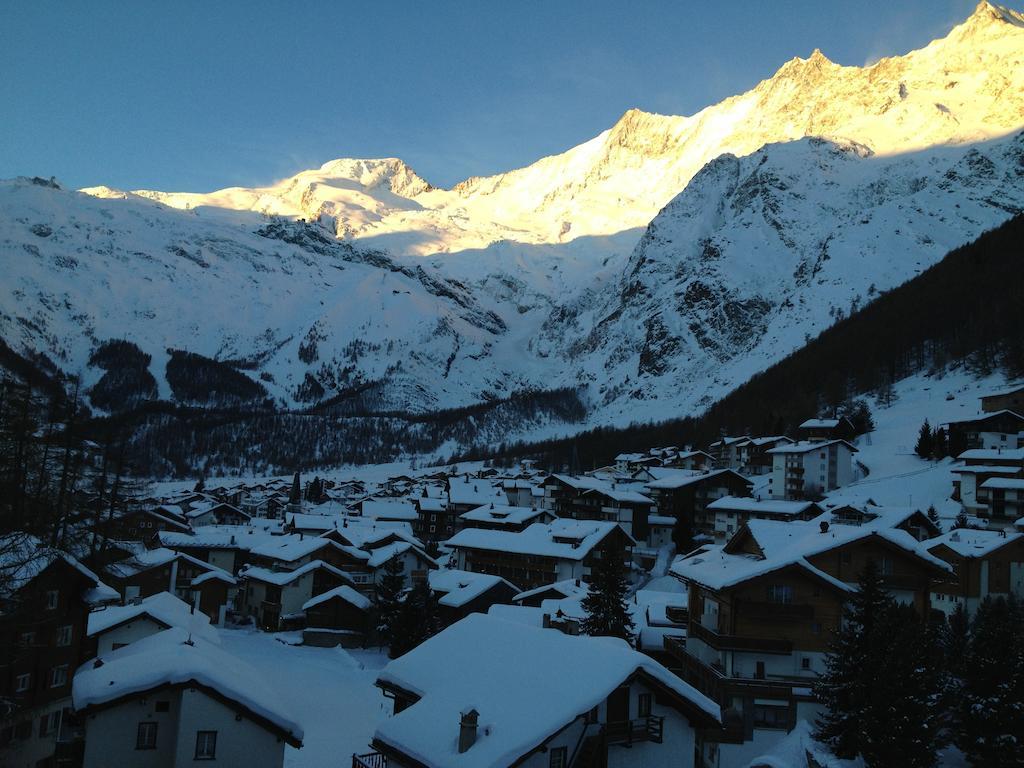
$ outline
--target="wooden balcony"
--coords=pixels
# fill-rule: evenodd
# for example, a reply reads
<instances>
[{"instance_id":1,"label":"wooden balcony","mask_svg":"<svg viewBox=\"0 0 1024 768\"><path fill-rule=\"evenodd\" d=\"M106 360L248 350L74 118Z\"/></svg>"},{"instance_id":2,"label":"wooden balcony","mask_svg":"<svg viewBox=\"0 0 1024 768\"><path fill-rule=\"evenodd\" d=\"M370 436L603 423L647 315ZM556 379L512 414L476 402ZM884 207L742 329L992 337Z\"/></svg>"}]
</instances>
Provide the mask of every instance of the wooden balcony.
<instances>
[{"instance_id":1,"label":"wooden balcony","mask_svg":"<svg viewBox=\"0 0 1024 768\"><path fill-rule=\"evenodd\" d=\"M790 641L777 639L721 634L707 628L694 620L689 626L688 631L689 637L700 640L716 650L726 650L788 655L792 653L793 647Z\"/></svg>"},{"instance_id":2,"label":"wooden balcony","mask_svg":"<svg viewBox=\"0 0 1024 768\"><path fill-rule=\"evenodd\" d=\"M650 742L661 744L663 740L663 727L664 717L656 716L648 716L627 721L615 722L609 722L605 727L605 735L606 743L610 745L631 746L635 743Z\"/></svg>"}]
</instances>

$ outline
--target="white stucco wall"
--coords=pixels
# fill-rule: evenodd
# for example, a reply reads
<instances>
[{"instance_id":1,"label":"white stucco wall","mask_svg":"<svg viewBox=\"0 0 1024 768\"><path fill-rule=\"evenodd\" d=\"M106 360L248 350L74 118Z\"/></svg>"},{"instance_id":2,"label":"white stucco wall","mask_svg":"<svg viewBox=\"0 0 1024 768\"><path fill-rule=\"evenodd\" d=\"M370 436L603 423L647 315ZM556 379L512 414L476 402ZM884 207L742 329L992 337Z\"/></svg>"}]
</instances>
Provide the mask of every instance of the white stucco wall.
<instances>
[{"instance_id":1,"label":"white stucco wall","mask_svg":"<svg viewBox=\"0 0 1024 768\"><path fill-rule=\"evenodd\" d=\"M235 711L199 691L185 688L140 699L131 700L89 716L86 721L86 747L83 768L183 768L208 762L221 768L279 768L283 765L285 744L275 735L248 718L237 719ZM216 759L212 761L195 761L196 734L201 730L217 731ZM136 750L138 722L152 721L157 723L157 748L153 750ZM154 710L156 701L170 701L169 712L160 714Z\"/></svg>"},{"instance_id":2,"label":"white stucco wall","mask_svg":"<svg viewBox=\"0 0 1024 768\"><path fill-rule=\"evenodd\" d=\"M97 655L103 655L112 651L114 644L122 644L126 645L164 630L166 628L147 617L141 617L101 634L97 638Z\"/></svg>"}]
</instances>

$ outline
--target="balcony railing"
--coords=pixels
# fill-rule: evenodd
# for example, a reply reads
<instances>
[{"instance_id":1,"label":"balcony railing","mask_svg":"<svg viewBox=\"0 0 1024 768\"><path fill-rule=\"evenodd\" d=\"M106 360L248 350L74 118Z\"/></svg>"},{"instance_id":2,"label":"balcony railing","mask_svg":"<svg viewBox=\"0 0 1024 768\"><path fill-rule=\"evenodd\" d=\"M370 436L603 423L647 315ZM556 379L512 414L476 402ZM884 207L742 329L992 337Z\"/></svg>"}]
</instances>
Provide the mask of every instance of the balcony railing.
<instances>
[{"instance_id":1,"label":"balcony railing","mask_svg":"<svg viewBox=\"0 0 1024 768\"><path fill-rule=\"evenodd\" d=\"M773 654L791 654L793 646L790 641L770 638L750 637L721 634L707 628L697 622L691 622L688 631L690 637L701 640L711 647L720 650L761 652Z\"/></svg>"},{"instance_id":2,"label":"balcony railing","mask_svg":"<svg viewBox=\"0 0 1024 768\"><path fill-rule=\"evenodd\" d=\"M352 764L351 768L388 768L388 760L387 755L375 752L361 755L352 754Z\"/></svg>"},{"instance_id":3,"label":"balcony railing","mask_svg":"<svg viewBox=\"0 0 1024 768\"><path fill-rule=\"evenodd\" d=\"M621 745L630 746L635 743L647 742L662 743L663 739L663 727L664 717L658 716L648 716L627 721L609 722L605 728L606 740L609 745Z\"/></svg>"}]
</instances>

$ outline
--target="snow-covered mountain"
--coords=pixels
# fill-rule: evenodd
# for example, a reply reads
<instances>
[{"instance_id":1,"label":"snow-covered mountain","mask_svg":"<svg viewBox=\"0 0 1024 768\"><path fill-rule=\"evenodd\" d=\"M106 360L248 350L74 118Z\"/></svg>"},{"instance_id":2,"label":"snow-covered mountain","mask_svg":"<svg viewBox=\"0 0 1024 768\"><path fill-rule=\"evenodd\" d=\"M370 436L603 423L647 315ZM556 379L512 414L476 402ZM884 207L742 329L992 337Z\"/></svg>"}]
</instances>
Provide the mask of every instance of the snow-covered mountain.
<instances>
[{"instance_id":1,"label":"snow-covered mountain","mask_svg":"<svg viewBox=\"0 0 1024 768\"><path fill-rule=\"evenodd\" d=\"M566 152L498 176L470 179L449 190L434 188L400 160L336 160L263 189L230 188L207 194L119 191L103 187L71 192L22 180L0 184L0 248L8 271L0 295L0 334L14 349L42 351L63 368L96 379L89 355L106 338L129 338L153 357L152 370L165 397L171 394L162 372L171 348L239 363L283 404L294 405L375 381L379 407L425 411L500 397L522 389L586 384L592 405L591 424L655 419L697 408L791 351L856 305L914 276L948 251L1024 208L1024 16L983 1L968 20L925 48L864 67L839 66L819 52L791 60L753 89L684 118L628 111L613 128Z\"/></svg>"}]
</instances>

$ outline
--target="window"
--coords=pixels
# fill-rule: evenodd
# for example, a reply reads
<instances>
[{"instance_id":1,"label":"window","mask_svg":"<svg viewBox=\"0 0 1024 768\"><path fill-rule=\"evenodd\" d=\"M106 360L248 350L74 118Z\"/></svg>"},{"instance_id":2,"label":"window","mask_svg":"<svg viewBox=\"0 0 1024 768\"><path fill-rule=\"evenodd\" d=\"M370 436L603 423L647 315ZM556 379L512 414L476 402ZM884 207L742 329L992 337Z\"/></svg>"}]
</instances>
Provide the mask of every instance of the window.
<instances>
[{"instance_id":1,"label":"window","mask_svg":"<svg viewBox=\"0 0 1024 768\"><path fill-rule=\"evenodd\" d=\"M68 681L68 665L64 664L55 667L50 670L50 687L60 687L66 685Z\"/></svg>"},{"instance_id":2,"label":"window","mask_svg":"<svg viewBox=\"0 0 1024 768\"><path fill-rule=\"evenodd\" d=\"M761 728L784 729L788 728L790 719L788 706L781 706L754 705L754 726Z\"/></svg>"},{"instance_id":3,"label":"window","mask_svg":"<svg viewBox=\"0 0 1024 768\"><path fill-rule=\"evenodd\" d=\"M803 657L801 661L801 668L804 670L809 670L811 667L811 660L807 657Z\"/></svg>"},{"instance_id":4,"label":"window","mask_svg":"<svg viewBox=\"0 0 1024 768\"><path fill-rule=\"evenodd\" d=\"M169 712L169 701L155 701L155 711L158 713L165 713Z\"/></svg>"},{"instance_id":5,"label":"window","mask_svg":"<svg viewBox=\"0 0 1024 768\"><path fill-rule=\"evenodd\" d=\"M820 634L822 630L822 626L820 622L813 622L811 627L812 633L816 635Z\"/></svg>"},{"instance_id":6,"label":"window","mask_svg":"<svg viewBox=\"0 0 1024 768\"><path fill-rule=\"evenodd\" d=\"M216 756L216 751L217 731L198 731L196 739L195 760L213 760Z\"/></svg>"},{"instance_id":7,"label":"window","mask_svg":"<svg viewBox=\"0 0 1024 768\"><path fill-rule=\"evenodd\" d=\"M652 705L652 695L649 693L641 693L638 697L638 716L642 718L648 717L651 715Z\"/></svg>"},{"instance_id":8,"label":"window","mask_svg":"<svg viewBox=\"0 0 1024 768\"><path fill-rule=\"evenodd\" d=\"M58 607L59 595L59 590L51 590L46 592L46 610L53 610Z\"/></svg>"},{"instance_id":9,"label":"window","mask_svg":"<svg viewBox=\"0 0 1024 768\"><path fill-rule=\"evenodd\" d=\"M767 589L767 598L769 603L786 604L791 604L793 601L793 588L789 585L769 585Z\"/></svg>"},{"instance_id":10,"label":"window","mask_svg":"<svg viewBox=\"0 0 1024 768\"><path fill-rule=\"evenodd\" d=\"M436 527L435 525L431 525L429 528L429 532L431 533L435 533Z\"/></svg>"},{"instance_id":11,"label":"window","mask_svg":"<svg viewBox=\"0 0 1024 768\"><path fill-rule=\"evenodd\" d=\"M41 716L39 722L39 737L45 737L58 731L60 725L61 711L56 711Z\"/></svg>"},{"instance_id":12,"label":"window","mask_svg":"<svg viewBox=\"0 0 1024 768\"><path fill-rule=\"evenodd\" d=\"M33 631L22 632L19 639L20 644L24 647L28 647L33 645L35 641L36 633Z\"/></svg>"},{"instance_id":13,"label":"window","mask_svg":"<svg viewBox=\"0 0 1024 768\"><path fill-rule=\"evenodd\" d=\"M893 575L893 561L891 557L883 556L877 562L878 573L881 575Z\"/></svg>"},{"instance_id":14,"label":"window","mask_svg":"<svg viewBox=\"0 0 1024 768\"><path fill-rule=\"evenodd\" d=\"M31 685L31 673L24 673L26 674L21 674L16 677L15 693L20 693L28 691Z\"/></svg>"},{"instance_id":15,"label":"window","mask_svg":"<svg viewBox=\"0 0 1024 768\"><path fill-rule=\"evenodd\" d=\"M549 764L550 768L566 768L567 762L567 747L558 747L551 750Z\"/></svg>"},{"instance_id":16,"label":"window","mask_svg":"<svg viewBox=\"0 0 1024 768\"><path fill-rule=\"evenodd\" d=\"M137 733L136 750L143 750L156 749L157 735L157 723L153 722L139 722L137 729Z\"/></svg>"},{"instance_id":17,"label":"window","mask_svg":"<svg viewBox=\"0 0 1024 768\"><path fill-rule=\"evenodd\" d=\"M66 625L58 628L56 635L56 645L60 647L70 646L73 638L73 625Z\"/></svg>"}]
</instances>

